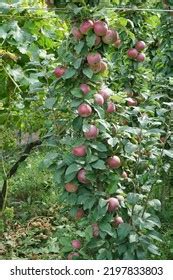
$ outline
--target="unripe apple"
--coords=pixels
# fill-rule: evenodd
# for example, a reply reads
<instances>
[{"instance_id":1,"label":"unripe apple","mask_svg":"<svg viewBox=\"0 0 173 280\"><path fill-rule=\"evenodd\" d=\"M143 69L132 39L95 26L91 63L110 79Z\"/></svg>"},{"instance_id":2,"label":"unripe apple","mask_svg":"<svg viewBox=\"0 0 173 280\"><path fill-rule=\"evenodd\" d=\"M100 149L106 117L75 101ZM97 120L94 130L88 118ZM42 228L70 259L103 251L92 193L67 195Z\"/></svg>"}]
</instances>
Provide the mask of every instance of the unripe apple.
<instances>
[{"instance_id":1,"label":"unripe apple","mask_svg":"<svg viewBox=\"0 0 173 280\"><path fill-rule=\"evenodd\" d=\"M78 108L78 114L82 117L87 117L91 115L92 113L92 108L90 107L91 106L85 103L82 103Z\"/></svg>"},{"instance_id":2,"label":"unripe apple","mask_svg":"<svg viewBox=\"0 0 173 280\"><path fill-rule=\"evenodd\" d=\"M95 94L94 97L95 97L95 101L98 105L102 106L104 103L104 97L103 99L102 95L99 94Z\"/></svg>"},{"instance_id":3,"label":"unripe apple","mask_svg":"<svg viewBox=\"0 0 173 280\"><path fill-rule=\"evenodd\" d=\"M105 87L103 87L98 93L102 95L105 101L109 98L112 92L109 88Z\"/></svg>"},{"instance_id":4,"label":"unripe apple","mask_svg":"<svg viewBox=\"0 0 173 280\"><path fill-rule=\"evenodd\" d=\"M110 168L113 169L119 168L121 165L121 161L119 157L117 156L111 156L113 157L110 157L107 159L107 163Z\"/></svg>"},{"instance_id":5,"label":"unripe apple","mask_svg":"<svg viewBox=\"0 0 173 280\"><path fill-rule=\"evenodd\" d=\"M95 46L98 46L101 42L101 38L102 37L96 36L95 42Z\"/></svg>"},{"instance_id":6,"label":"unripe apple","mask_svg":"<svg viewBox=\"0 0 173 280\"><path fill-rule=\"evenodd\" d=\"M118 38L119 37L117 32L113 30L108 30L106 33L106 35L102 37L102 41L106 44L111 44L117 40Z\"/></svg>"},{"instance_id":7,"label":"unripe apple","mask_svg":"<svg viewBox=\"0 0 173 280\"><path fill-rule=\"evenodd\" d=\"M93 25L93 21L89 20L87 20L83 22L80 26L80 32L83 34L87 34L87 33L91 28L92 30L94 23Z\"/></svg>"},{"instance_id":8,"label":"unripe apple","mask_svg":"<svg viewBox=\"0 0 173 280\"><path fill-rule=\"evenodd\" d=\"M123 171L122 174L122 178L127 179L128 177L128 175L126 171Z\"/></svg>"},{"instance_id":9,"label":"unripe apple","mask_svg":"<svg viewBox=\"0 0 173 280\"><path fill-rule=\"evenodd\" d=\"M92 224L92 227L93 237L98 237L99 235L99 227L97 223L93 223L95 224Z\"/></svg>"},{"instance_id":10,"label":"unripe apple","mask_svg":"<svg viewBox=\"0 0 173 280\"><path fill-rule=\"evenodd\" d=\"M136 106L137 104L137 100L133 98L128 98L127 101L128 106L132 107L130 106Z\"/></svg>"},{"instance_id":11,"label":"unripe apple","mask_svg":"<svg viewBox=\"0 0 173 280\"><path fill-rule=\"evenodd\" d=\"M116 107L114 103L110 102L109 102L107 106L106 112L107 110L108 113L112 113L116 111Z\"/></svg>"},{"instance_id":12,"label":"unripe apple","mask_svg":"<svg viewBox=\"0 0 173 280\"><path fill-rule=\"evenodd\" d=\"M66 186L65 187L66 191L72 193L77 191L78 190L78 186L73 183L68 183L64 185Z\"/></svg>"},{"instance_id":13,"label":"unripe apple","mask_svg":"<svg viewBox=\"0 0 173 280\"><path fill-rule=\"evenodd\" d=\"M107 200L108 204L108 210L109 212L113 212L118 210L120 206L119 202L117 198L112 197Z\"/></svg>"},{"instance_id":14,"label":"unripe apple","mask_svg":"<svg viewBox=\"0 0 173 280\"><path fill-rule=\"evenodd\" d=\"M76 156L81 157L85 156L87 152L86 146L82 145L78 146L77 146L72 149L72 154Z\"/></svg>"},{"instance_id":15,"label":"unripe apple","mask_svg":"<svg viewBox=\"0 0 173 280\"><path fill-rule=\"evenodd\" d=\"M68 254L67 259L69 260L73 260L75 256L76 257L79 257L79 254L76 252L72 252Z\"/></svg>"},{"instance_id":16,"label":"unripe apple","mask_svg":"<svg viewBox=\"0 0 173 280\"><path fill-rule=\"evenodd\" d=\"M78 28L74 26L71 31L71 32L76 40L78 40L82 39L83 35Z\"/></svg>"},{"instance_id":17,"label":"unripe apple","mask_svg":"<svg viewBox=\"0 0 173 280\"><path fill-rule=\"evenodd\" d=\"M141 51L146 48L146 45L144 41L138 41L135 46L135 48L139 51Z\"/></svg>"},{"instance_id":18,"label":"unripe apple","mask_svg":"<svg viewBox=\"0 0 173 280\"><path fill-rule=\"evenodd\" d=\"M128 57L131 58L135 59L138 55L139 54L137 50L134 48L130 49L129 49L127 53Z\"/></svg>"},{"instance_id":19,"label":"unripe apple","mask_svg":"<svg viewBox=\"0 0 173 280\"><path fill-rule=\"evenodd\" d=\"M94 125L90 125L89 129L84 133L84 134L87 139L94 139L98 136L99 132L99 129Z\"/></svg>"},{"instance_id":20,"label":"unripe apple","mask_svg":"<svg viewBox=\"0 0 173 280\"><path fill-rule=\"evenodd\" d=\"M91 90L89 85L85 84L81 84L80 87L80 88L85 96L87 94L91 91L89 90Z\"/></svg>"},{"instance_id":21,"label":"unripe apple","mask_svg":"<svg viewBox=\"0 0 173 280\"><path fill-rule=\"evenodd\" d=\"M119 39L114 42L115 47L118 47L116 48L120 47L122 42L121 43L121 39Z\"/></svg>"},{"instance_id":22,"label":"unripe apple","mask_svg":"<svg viewBox=\"0 0 173 280\"><path fill-rule=\"evenodd\" d=\"M87 60L88 64L91 65L97 64L101 62L101 55L98 53L90 53L89 55L88 53Z\"/></svg>"},{"instance_id":23,"label":"unripe apple","mask_svg":"<svg viewBox=\"0 0 173 280\"><path fill-rule=\"evenodd\" d=\"M66 70L66 68L62 66L58 66L60 67L55 68L54 73L57 78L59 78L63 76Z\"/></svg>"},{"instance_id":24,"label":"unripe apple","mask_svg":"<svg viewBox=\"0 0 173 280\"><path fill-rule=\"evenodd\" d=\"M116 218L115 216L114 222L113 222L115 226L117 226L125 222L123 221L122 217L118 216Z\"/></svg>"},{"instance_id":25,"label":"unripe apple","mask_svg":"<svg viewBox=\"0 0 173 280\"><path fill-rule=\"evenodd\" d=\"M138 56L136 58L137 61L142 62L145 60L145 54L143 53L142 53L138 54Z\"/></svg>"},{"instance_id":26,"label":"unripe apple","mask_svg":"<svg viewBox=\"0 0 173 280\"><path fill-rule=\"evenodd\" d=\"M98 20L99 21L94 22L94 31L97 36L105 36L108 29L108 26L107 26L106 22Z\"/></svg>"},{"instance_id":27,"label":"unripe apple","mask_svg":"<svg viewBox=\"0 0 173 280\"><path fill-rule=\"evenodd\" d=\"M94 74L101 72L101 63L97 63L97 64L90 65L90 69L94 72L92 73L96 73Z\"/></svg>"},{"instance_id":28,"label":"unripe apple","mask_svg":"<svg viewBox=\"0 0 173 280\"><path fill-rule=\"evenodd\" d=\"M79 170L77 174L77 177L79 182L84 184L88 184L89 182L89 181L86 177L86 170L82 168L82 169Z\"/></svg>"},{"instance_id":29,"label":"unripe apple","mask_svg":"<svg viewBox=\"0 0 173 280\"><path fill-rule=\"evenodd\" d=\"M73 248L76 249L80 249L81 248L81 244L79 240L72 240L72 242L71 243Z\"/></svg>"},{"instance_id":30,"label":"unripe apple","mask_svg":"<svg viewBox=\"0 0 173 280\"><path fill-rule=\"evenodd\" d=\"M75 215L76 220L79 220L84 217L85 213L83 209L82 208L78 208Z\"/></svg>"},{"instance_id":31,"label":"unripe apple","mask_svg":"<svg viewBox=\"0 0 173 280\"><path fill-rule=\"evenodd\" d=\"M100 72L103 72L107 70L108 68L107 63L103 61L101 61L100 64L101 69Z\"/></svg>"}]
</instances>

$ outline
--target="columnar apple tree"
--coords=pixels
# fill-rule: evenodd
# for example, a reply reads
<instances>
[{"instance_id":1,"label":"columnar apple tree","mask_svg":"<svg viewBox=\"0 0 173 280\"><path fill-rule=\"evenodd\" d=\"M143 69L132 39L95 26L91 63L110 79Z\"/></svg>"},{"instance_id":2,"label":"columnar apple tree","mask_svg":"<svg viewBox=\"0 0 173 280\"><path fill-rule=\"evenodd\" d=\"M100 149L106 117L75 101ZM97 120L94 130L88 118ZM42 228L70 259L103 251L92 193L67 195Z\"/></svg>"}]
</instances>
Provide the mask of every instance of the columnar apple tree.
<instances>
[{"instance_id":1,"label":"columnar apple tree","mask_svg":"<svg viewBox=\"0 0 173 280\"><path fill-rule=\"evenodd\" d=\"M124 155L124 147L116 136L117 130L121 123L118 119L118 105L114 101L115 92L109 86L110 63L105 54L110 45L116 53L122 43L115 25L109 25L109 19L98 13L94 13L91 9L79 7L74 10L70 28L70 34L62 45L58 52L59 65L55 68L54 73L57 79L58 90L57 95L62 95L62 104L70 113L71 117L70 124L65 137L61 141L64 153L61 160L57 162L56 180L63 189L62 201L66 201L69 206L71 215L83 232L68 244L65 257L69 259L78 258L85 259L92 255L93 259L137 259L146 258L148 250L153 254L158 254L157 247L152 244L153 239L160 239L154 228L159 225L159 221L150 204L147 192L135 186L127 192L126 187L129 181L131 187L134 181L130 177L126 168L132 164L131 159ZM136 63L142 63L145 59L143 52L146 46L143 41L137 41L133 48L129 49L124 55ZM127 106L134 108L138 106L138 101L130 96L127 100ZM137 173L132 175L140 178ZM140 138L140 129L137 130Z\"/></svg>"}]
</instances>

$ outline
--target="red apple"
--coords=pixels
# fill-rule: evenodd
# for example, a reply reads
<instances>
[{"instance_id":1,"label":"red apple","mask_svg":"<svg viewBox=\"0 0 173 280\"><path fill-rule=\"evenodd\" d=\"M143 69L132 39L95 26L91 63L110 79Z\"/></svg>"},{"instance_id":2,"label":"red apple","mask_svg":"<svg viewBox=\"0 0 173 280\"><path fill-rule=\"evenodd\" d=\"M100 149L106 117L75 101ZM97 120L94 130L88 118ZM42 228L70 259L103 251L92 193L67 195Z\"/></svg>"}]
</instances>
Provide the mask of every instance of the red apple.
<instances>
[{"instance_id":1,"label":"red apple","mask_svg":"<svg viewBox=\"0 0 173 280\"><path fill-rule=\"evenodd\" d=\"M87 139L94 139L98 136L99 132L99 129L94 125L90 125L89 129L84 133L84 134Z\"/></svg>"},{"instance_id":2,"label":"red apple","mask_svg":"<svg viewBox=\"0 0 173 280\"><path fill-rule=\"evenodd\" d=\"M99 227L97 223L93 223L95 224L92 224L92 227L93 237L98 237L99 235Z\"/></svg>"},{"instance_id":3,"label":"red apple","mask_svg":"<svg viewBox=\"0 0 173 280\"><path fill-rule=\"evenodd\" d=\"M80 40L83 36L83 35L78 28L74 26L71 31L71 32L76 40Z\"/></svg>"},{"instance_id":4,"label":"red apple","mask_svg":"<svg viewBox=\"0 0 173 280\"><path fill-rule=\"evenodd\" d=\"M77 174L77 177L79 182L84 184L88 184L89 182L89 181L86 177L86 170L84 169L80 169Z\"/></svg>"},{"instance_id":5,"label":"red apple","mask_svg":"<svg viewBox=\"0 0 173 280\"><path fill-rule=\"evenodd\" d=\"M80 88L85 96L87 94L91 91L89 90L91 90L89 85L85 84L81 84L80 87Z\"/></svg>"},{"instance_id":6,"label":"red apple","mask_svg":"<svg viewBox=\"0 0 173 280\"><path fill-rule=\"evenodd\" d=\"M98 93L102 95L105 101L109 98L112 93L112 92L109 88L105 87L102 87L100 91Z\"/></svg>"},{"instance_id":7,"label":"red apple","mask_svg":"<svg viewBox=\"0 0 173 280\"><path fill-rule=\"evenodd\" d=\"M139 51L141 51L146 48L146 45L144 41L138 41L135 46L135 48Z\"/></svg>"},{"instance_id":8,"label":"red apple","mask_svg":"<svg viewBox=\"0 0 173 280\"><path fill-rule=\"evenodd\" d=\"M76 257L79 257L79 254L76 252L72 252L68 254L67 259L69 260L73 260L75 256Z\"/></svg>"},{"instance_id":9,"label":"red apple","mask_svg":"<svg viewBox=\"0 0 173 280\"><path fill-rule=\"evenodd\" d=\"M78 186L73 183L67 183L65 186L66 191L72 193L77 191L78 190Z\"/></svg>"},{"instance_id":10,"label":"red apple","mask_svg":"<svg viewBox=\"0 0 173 280\"><path fill-rule=\"evenodd\" d=\"M127 101L128 106L132 107L130 106L136 106L137 104L137 100L133 98L128 98Z\"/></svg>"},{"instance_id":11,"label":"red apple","mask_svg":"<svg viewBox=\"0 0 173 280\"><path fill-rule=\"evenodd\" d=\"M138 56L136 58L137 61L142 62L145 60L145 54L143 53L142 53L138 54Z\"/></svg>"},{"instance_id":12,"label":"red apple","mask_svg":"<svg viewBox=\"0 0 173 280\"><path fill-rule=\"evenodd\" d=\"M102 106L104 103L104 99L101 94L95 94L94 97L95 97L95 101L98 105Z\"/></svg>"},{"instance_id":13,"label":"red apple","mask_svg":"<svg viewBox=\"0 0 173 280\"><path fill-rule=\"evenodd\" d=\"M115 217L114 221L114 225L117 226L125 222L123 221L122 217L118 216L116 217Z\"/></svg>"},{"instance_id":14,"label":"red apple","mask_svg":"<svg viewBox=\"0 0 173 280\"><path fill-rule=\"evenodd\" d=\"M58 66L60 67L55 68L54 73L57 78L59 78L63 76L66 70L66 68L62 66Z\"/></svg>"},{"instance_id":15,"label":"red apple","mask_svg":"<svg viewBox=\"0 0 173 280\"><path fill-rule=\"evenodd\" d=\"M87 152L86 146L82 145L78 146L77 146L72 149L72 154L76 156L81 157L85 156Z\"/></svg>"},{"instance_id":16,"label":"red apple","mask_svg":"<svg viewBox=\"0 0 173 280\"><path fill-rule=\"evenodd\" d=\"M102 37L102 41L106 44L111 44L117 40L119 36L117 32L117 31L112 30L108 30L106 33L106 35Z\"/></svg>"},{"instance_id":17,"label":"red apple","mask_svg":"<svg viewBox=\"0 0 173 280\"><path fill-rule=\"evenodd\" d=\"M116 107L114 103L110 102L109 102L107 106L106 112L107 110L108 113L112 113L116 111Z\"/></svg>"},{"instance_id":18,"label":"red apple","mask_svg":"<svg viewBox=\"0 0 173 280\"><path fill-rule=\"evenodd\" d=\"M85 103L82 103L78 108L78 114L82 117L87 117L91 115L92 113L92 108L90 107L91 106Z\"/></svg>"},{"instance_id":19,"label":"red apple","mask_svg":"<svg viewBox=\"0 0 173 280\"><path fill-rule=\"evenodd\" d=\"M118 210L120 206L119 202L117 198L112 197L107 200L108 204L108 210L109 212L113 212Z\"/></svg>"},{"instance_id":20,"label":"red apple","mask_svg":"<svg viewBox=\"0 0 173 280\"><path fill-rule=\"evenodd\" d=\"M85 213L83 209L82 208L78 208L75 215L76 220L79 220L84 217Z\"/></svg>"},{"instance_id":21,"label":"red apple","mask_svg":"<svg viewBox=\"0 0 173 280\"><path fill-rule=\"evenodd\" d=\"M107 26L106 22L98 20L99 21L94 22L94 31L97 36L105 36L108 29L108 26Z\"/></svg>"},{"instance_id":22,"label":"red apple","mask_svg":"<svg viewBox=\"0 0 173 280\"><path fill-rule=\"evenodd\" d=\"M88 64L91 65L97 64L101 62L101 55L98 53L90 53L89 55L88 53L87 60Z\"/></svg>"},{"instance_id":23,"label":"red apple","mask_svg":"<svg viewBox=\"0 0 173 280\"><path fill-rule=\"evenodd\" d=\"M88 31L93 28L93 21L89 20L87 20L83 22L80 26L80 32L83 34L87 34Z\"/></svg>"},{"instance_id":24,"label":"red apple","mask_svg":"<svg viewBox=\"0 0 173 280\"><path fill-rule=\"evenodd\" d=\"M80 249L81 247L81 242L78 240L72 240L72 242L71 243L73 248L76 249Z\"/></svg>"},{"instance_id":25,"label":"red apple","mask_svg":"<svg viewBox=\"0 0 173 280\"><path fill-rule=\"evenodd\" d=\"M131 58L135 59L138 55L139 54L137 50L134 48L130 49L129 49L127 53L128 57Z\"/></svg>"},{"instance_id":26,"label":"red apple","mask_svg":"<svg viewBox=\"0 0 173 280\"><path fill-rule=\"evenodd\" d=\"M110 157L107 159L107 163L110 168L113 169L119 168L121 165L121 161L119 157L117 156L111 156L113 157Z\"/></svg>"}]
</instances>

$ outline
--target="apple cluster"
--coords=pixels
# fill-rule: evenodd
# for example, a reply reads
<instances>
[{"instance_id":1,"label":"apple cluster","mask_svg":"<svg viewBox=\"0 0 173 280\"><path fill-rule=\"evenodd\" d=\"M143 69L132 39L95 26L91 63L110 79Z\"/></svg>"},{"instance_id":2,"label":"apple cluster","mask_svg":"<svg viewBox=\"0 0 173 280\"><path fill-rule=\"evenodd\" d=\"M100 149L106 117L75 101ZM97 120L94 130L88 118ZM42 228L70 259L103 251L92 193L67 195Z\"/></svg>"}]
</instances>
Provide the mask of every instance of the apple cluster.
<instances>
[{"instance_id":1,"label":"apple cluster","mask_svg":"<svg viewBox=\"0 0 173 280\"><path fill-rule=\"evenodd\" d=\"M143 62L145 59L145 54L141 52L146 48L146 45L144 41L138 41L137 43L136 41L135 48L132 48L127 51L127 53L128 57L135 60L139 62Z\"/></svg>"}]
</instances>

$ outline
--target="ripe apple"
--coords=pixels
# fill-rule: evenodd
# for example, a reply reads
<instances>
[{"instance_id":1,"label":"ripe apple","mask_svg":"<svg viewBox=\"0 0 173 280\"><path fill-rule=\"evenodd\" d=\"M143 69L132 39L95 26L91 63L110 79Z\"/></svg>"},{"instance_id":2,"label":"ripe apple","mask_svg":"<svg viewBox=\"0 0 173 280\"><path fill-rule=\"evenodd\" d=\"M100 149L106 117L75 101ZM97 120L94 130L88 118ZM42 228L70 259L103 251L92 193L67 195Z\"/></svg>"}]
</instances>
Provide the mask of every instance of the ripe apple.
<instances>
[{"instance_id":1,"label":"ripe apple","mask_svg":"<svg viewBox=\"0 0 173 280\"><path fill-rule=\"evenodd\" d=\"M72 252L68 254L67 259L69 260L73 260L75 256L76 257L79 257L79 254L76 252Z\"/></svg>"},{"instance_id":2,"label":"ripe apple","mask_svg":"<svg viewBox=\"0 0 173 280\"><path fill-rule=\"evenodd\" d=\"M131 106L129 107L133 106L137 106L137 100L133 98L128 98L127 101L128 106Z\"/></svg>"},{"instance_id":3,"label":"ripe apple","mask_svg":"<svg viewBox=\"0 0 173 280\"><path fill-rule=\"evenodd\" d=\"M88 139L94 139L98 136L99 132L99 129L94 125L90 125L89 129L85 132L84 133L85 137Z\"/></svg>"},{"instance_id":4,"label":"ripe apple","mask_svg":"<svg viewBox=\"0 0 173 280\"><path fill-rule=\"evenodd\" d=\"M125 222L123 221L122 217L118 216L116 218L115 216L114 222L113 222L115 226L117 226Z\"/></svg>"},{"instance_id":5,"label":"ripe apple","mask_svg":"<svg viewBox=\"0 0 173 280\"><path fill-rule=\"evenodd\" d=\"M121 165L121 161L119 157L117 156L111 156L113 157L110 157L107 159L107 163L110 168L113 169L119 168Z\"/></svg>"},{"instance_id":6,"label":"ripe apple","mask_svg":"<svg viewBox=\"0 0 173 280\"><path fill-rule=\"evenodd\" d=\"M72 154L76 156L81 157L85 156L87 152L86 146L82 145L78 146L77 146L72 149Z\"/></svg>"},{"instance_id":7,"label":"ripe apple","mask_svg":"<svg viewBox=\"0 0 173 280\"><path fill-rule=\"evenodd\" d=\"M97 63L97 64L90 65L90 68L95 74L101 72L102 67L101 69L101 63Z\"/></svg>"},{"instance_id":8,"label":"ripe apple","mask_svg":"<svg viewBox=\"0 0 173 280\"><path fill-rule=\"evenodd\" d=\"M137 50L134 48L130 49L129 49L127 53L128 57L131 58L135 59L138 55L139 54Z\"/></svg>"},{"instance_id":9,"label":"ripe apple","mask_svg":"<svg viewBox=\"0 0 173 280\"><path fill-rule=\"evenodd\" d=\"M128 175L126 171L123 171L122 174L122 178L127 179L128 177Z\"/></svg>"},{"instance_id":10,"label":"ripe apple","mask_svg":"<svg viewBox=\"0 0 173 280\"><path fill-rule=\"evenodd\" d=\"M78 108L78 114L82 117L87 117L91 115L92 113L92 108L90 107L91 106L85 103L82 103Z\"/></svg>"},{"instance_id":11,"label":"ripe apple","mask_svg":"<svg viewBox=\"0 0 173 280\"><path fill-rule=\"evenodd\" d=\"M101 55L98 53L91 53L87 55L87 61L89 65L92 65L97 64L101 62Z\"/></svg>"},{"instance_id":12,"label":"ripe apple","mask_svg":"<svg viewBox=\"0 0 173 280\"><path fill-rule=\"evenodd\" d=\"M114 103L110 102L109 102L107 106L106 112L107 110L108 113L112 113L116 111L116 107Z\"/></svg>"},{"instance_id":13,"label":"ripe apple","mask_svg":"<svg viewBox=\"0 0 173 280\"><path fill-rule=\"evenodd\" d=\"M91 91L89 90L91 90L89 85L85 84L81 84L80 87L80 88L85 96L87 94Z\"/></svg>"},{"instance_id":14,"label":"ripe apple","mask_svg":"<svg viewBox=\"0 0 173 280\"><path fill-rule=\"evenodd\" d=\"M73 183L68 183L64 185L66 186L65 187L66 191L72 193L77 191L78 190L78 186Z\"/></svg>"},{"instance_id":15,"label":"ripe apple","mask_svg":"<svg viewBox=\"0 0 173 280\"><path fill-rule=\"evenodd\" d=\"M109 88L105 87L102 87L100 91L98 93L102 95L105 101L109 98L112 92Z\"/></svg>"},{"instance_id":16,"label":"ripe apple","mask_svg":"<svg viewBox=\"0 0 173 280\"><path fill-rule=\"evenodd\" d=\"M82 169L79 170L77 174L77 177L79 182L84 184L88 184L90 182L86 177L86 170L82 168Z\"/></svg>"},{"instance_id":17,"label":"ripe apple","mask_svg":"<svg viewBox=\"0 0 173 280\"><path fill-rule=\"evenodd\" d=\"M117 40L119 36L118 35L117 31L113 30L108 30L106 33L106 35L102 37L102 41L106 44L111 44Z\"/></svg>"},{"instance_id":18,"label":"ripe apple","mask_svg":"<svg viewBox=\"0 0 173 280\"><path fill-rule=\"evenodd\" d=\"M72 240L72 242L71 243L73 248L76 249L80 249L81 247L81 242L78 240Z\"/></svg>"},{"instance_id":19,"label":"ripe apple","mask_svg":"<svg viewBox=\"0 0 173 280\"><path fill-rule=\"evenodd\" d=\"M98 237L99 235L99 227L97 223L93 223L95 224L92 224L92 227L93 237Z\"/></svg>"},{"instance_id":20,"label":"ripe apple","mask_svg":"<svg viewBox=\"0 0 173 280\"><path fill-rule=\"evenodd\" d=\"M78 40L82 39L83 35L78 28L74 26L71 31L71 32L76 40Z\"/></svg>"},{"instance_id":21,"label":"ripe apple","mask_svg":"<svg viewBox=\"0 0 173 280\"><path fill-rule=\"evenodd\" d=\"M117 198L112 197L107 200L108 204L108 210L109 212L113 212L118 210L120 206L119 202Z\"/></svg>"},{"instance_id":22,"label":"ripe apple","mask_svg":"<svg viewBox=\"0 0 173 280\"><path fill-rule=\"evenodd\" d=\"M76 220L79 220L84 217L85 213L83 209L82 208L78 208L75 215Z\"/></svg>"},{"instance_id":23,"label":"ripe apple","mask_svg":"<svg viewBox=\"0 0 173 280\"><path fill-rule=\"evenodd\" d=\"M142 53L138 54L138 56L136 58L137 61L142 62L145 60L145 54L143 53Z\"/></svg>"},{"instance_id":24,"label":"ripe apple","mask_svg":"<svg viewBox=\"0 0 173 280\"><path fill-rule=\"evenodd\" d=\"M98 20L95 22L94 23L94 31L97 36L105 36L108 29L108 27L106 23L106 22Z\"/></svg>"},{"instance_id":25,"label":"ripe apple","mask_svg":"<svg viewBox=\"0 0 173 280\"><path fill-rule=\"evenodd\" d=\"M146 45L144 41L138 41L135 46L135 48L139 51L141 51L146 48Z\"/></svg>"},{"instance_id":26,"label":"ripe apple","mask_svg":"<svg viewBox=\"0 0 173 280\"><path fill-rule=\"evenodd\" d=\"M93 29L93 24L94 26L93 21L89 20L87 20L83 22L80 26L80 31L81 33L86 35L89 30L92 29Z\"/></svg>"},{"instance_id":27,"label":"ripe apple","mask_svg":"<svg viewBox=\"0 0 173 280\"><path fill-rule=\"evenodd\" d=\"M56 67L54 71L55 76L58 78L62 77L64 74L66 70L66 68L62 66L58 66L60 67Z\"/></svg>"},{"instance_id":28,"label":"ripe apple","mask_svg":"<svg viewBox=\"0 0 173 280\"><path fill-rule=\"evenodd\" d=\"M104 99L101 94L95 94L94 97L95 97L95 101L98 105L102 106L104 103Z\"/></svg>"}]
</instances>

